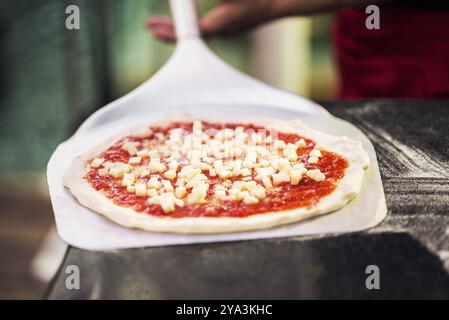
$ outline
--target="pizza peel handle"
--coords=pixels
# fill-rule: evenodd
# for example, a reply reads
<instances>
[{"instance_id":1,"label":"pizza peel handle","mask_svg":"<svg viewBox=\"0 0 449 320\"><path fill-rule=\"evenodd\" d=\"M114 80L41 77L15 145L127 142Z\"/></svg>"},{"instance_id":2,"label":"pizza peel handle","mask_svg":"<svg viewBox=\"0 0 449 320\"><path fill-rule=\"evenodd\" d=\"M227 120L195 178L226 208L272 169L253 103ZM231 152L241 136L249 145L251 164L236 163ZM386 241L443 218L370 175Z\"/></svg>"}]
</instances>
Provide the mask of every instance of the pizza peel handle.
<instances>
[{"instance_id":1,"label":"pizza peel handle","mask_svg":"<svg viewBox=\"0 0 449 320\"><path fill-rule=\"evenodd\" d=\"M196 3L194 0L170 0L170 5L174 22L175 24L176 34L178 42L188 38L198 38L200 34L199 30L198 21L198 17Z\"/></svg>"}]
</instances>

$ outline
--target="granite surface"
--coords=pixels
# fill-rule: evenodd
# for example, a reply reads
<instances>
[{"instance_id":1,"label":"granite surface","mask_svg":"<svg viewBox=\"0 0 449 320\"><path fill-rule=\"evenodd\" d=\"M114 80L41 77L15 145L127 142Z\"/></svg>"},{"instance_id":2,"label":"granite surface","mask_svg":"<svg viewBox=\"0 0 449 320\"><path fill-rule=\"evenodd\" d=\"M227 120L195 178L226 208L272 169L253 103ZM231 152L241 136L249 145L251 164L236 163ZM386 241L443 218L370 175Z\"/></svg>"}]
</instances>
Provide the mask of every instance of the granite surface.
<instances>
[{"instance_id":1,"label":"granite surface","mask_svg":"<svg viewBox=\"0 0 449 320\"><path fill-rule=\"evenodd\" d=\"M449 298L449 101L386 101L329 102L323 104L331 113L356 125L371 139L377 152L388 208L388 216L380 225L368 231L342 235L328 235L252 241L137 249L103 252L90 252L70 247L58 274L48 290L47 298L52 299L284 299L311 298ZM65 270L67 265L76 265L80 267L81 281L79 290L68 290L65 285L66 275ZM380 272L380 289L368 290L364 284L368 276L365 272L368 265L377 265Z\"/></svg>"}]
</instances>

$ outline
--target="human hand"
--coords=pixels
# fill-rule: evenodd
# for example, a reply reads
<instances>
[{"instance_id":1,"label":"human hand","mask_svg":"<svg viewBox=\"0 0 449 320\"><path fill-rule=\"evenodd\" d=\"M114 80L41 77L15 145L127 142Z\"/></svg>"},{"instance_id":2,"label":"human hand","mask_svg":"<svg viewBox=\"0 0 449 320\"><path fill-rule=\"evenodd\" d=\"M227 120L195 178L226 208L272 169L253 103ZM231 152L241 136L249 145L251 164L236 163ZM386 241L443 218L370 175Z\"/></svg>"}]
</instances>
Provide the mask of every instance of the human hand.
<instances>
[{"instance_id":1,"label":"human hand","mask_svg":"<svg viewBox=\"0 0 449 320\"><path fill-rule=\"evenodd\" d=\"M203 37L207 37L217 35L223 35L225 36L237 34L248 30L261 24L267 22L283 15L283 0L222 0L199 21L199 25L200 31ZM159 16L153 16L148 19L146 24L156 38L170 42L176 40L176 36L173 22L169 17Z\"/></svg>"}]
</instances>

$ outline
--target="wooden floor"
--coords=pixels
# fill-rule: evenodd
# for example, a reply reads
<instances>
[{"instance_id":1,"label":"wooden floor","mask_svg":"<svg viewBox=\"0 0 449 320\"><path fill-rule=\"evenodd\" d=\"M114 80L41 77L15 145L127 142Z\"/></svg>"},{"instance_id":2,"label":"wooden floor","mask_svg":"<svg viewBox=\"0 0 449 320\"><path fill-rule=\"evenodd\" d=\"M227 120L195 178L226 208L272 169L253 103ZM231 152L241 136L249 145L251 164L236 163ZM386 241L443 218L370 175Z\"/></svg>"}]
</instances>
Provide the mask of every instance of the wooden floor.
<instances>
[{"instance_id":1,"label":"wooden floor","mask_svg":"<svg viewBox=\"0 0 449 320\"><path fill-rule=\"evenodd\" d=\"M45 291L47 284L36 279L32 276L31 271L30 264L42 241L53 222L52 211L50 201L42 197L26 195L24 196L14 194L12 195L0 195L0 299L40 299Z\"/></svg>"}]
</instances>

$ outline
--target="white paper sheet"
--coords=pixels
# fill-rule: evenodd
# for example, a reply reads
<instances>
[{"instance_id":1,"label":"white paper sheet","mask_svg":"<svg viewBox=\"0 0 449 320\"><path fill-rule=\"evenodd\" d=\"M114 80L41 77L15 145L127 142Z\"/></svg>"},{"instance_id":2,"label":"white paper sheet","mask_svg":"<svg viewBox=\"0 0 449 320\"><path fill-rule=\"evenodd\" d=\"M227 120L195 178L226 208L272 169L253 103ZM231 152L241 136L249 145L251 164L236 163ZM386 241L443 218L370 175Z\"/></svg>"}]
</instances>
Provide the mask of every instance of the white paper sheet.
<instances>
[{"instance_id":1,"label":"white paper sheet","mask_svg":"<svg viewBox=\"0 0 449 320\"><path fill-rule=\"evenodd\" d=\"M85 152L101 142L107 137L115 134L132 125L152 122L152 117L131 117L100 127L87 133L79 133L58 147L49 162L47 176L58 232L62 239L76 247L89 250L108 250L126 248L177 245L199 243L285 237L318 234L341 233L363 230L377 225L386 215L386 205L376 157L374 149L367 137L354 126L342 120L328 116L323 115L317 116L299 117L305 125L335 135L344 135L362 142L365 149L370 156L371 164L366 174L361 193L346 207L334 213L297 223L261 231L211 235L183 235L164 233L154 233L124 228L80 205L67 189L63 187L61 179L63 174L70 164L73 158ZM245 110L219 109L237 120L244 116ZM274 109L266 113L280 118L291 117L290 113L283 115L278 110ZM201 114L204 118L204 110L199 110ZM190 113L195 115L196 111L192 109ZM212 111L216 116L221 113Z\"/></svg>"}]
</instances>

